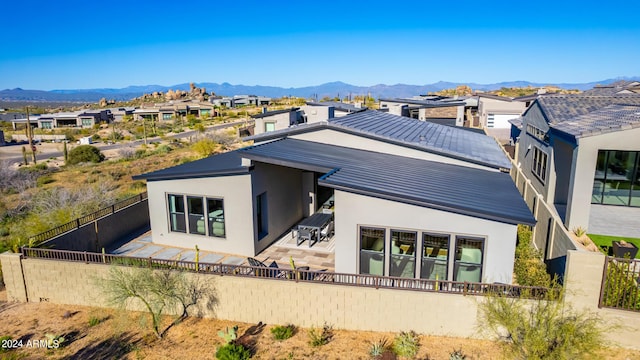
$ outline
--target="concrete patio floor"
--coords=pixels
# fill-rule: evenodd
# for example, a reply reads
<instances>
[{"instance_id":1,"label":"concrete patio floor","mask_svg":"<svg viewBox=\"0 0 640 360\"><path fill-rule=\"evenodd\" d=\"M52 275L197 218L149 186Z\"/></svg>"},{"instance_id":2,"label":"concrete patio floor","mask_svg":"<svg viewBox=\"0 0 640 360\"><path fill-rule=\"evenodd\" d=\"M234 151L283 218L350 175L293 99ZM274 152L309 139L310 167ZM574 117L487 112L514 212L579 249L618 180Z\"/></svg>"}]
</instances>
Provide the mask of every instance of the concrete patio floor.
<instances>
[{"instance_id":1,"label":"concrete patio floor","mask_svg":"<svg viewBox=\"0 0 640 360\"><path fill-rule=\"evenodd\" d=\"M335 241L333 237L326 241L315 243L310 249L307 241L298 246L296 244L296 239L292 236L291 232L287 232L270 246L259 254L253 257L267 264L276 261L281 268L290 268L290 256L294 261L296 266L309 266L311 270L318 270L325 269L329 271L334 271L335 265ZM119 255L170 260L195 261L196 249L188 249L152 243L151 230L107 252L112 254ZM234 265L249 265L246 256L235 254L220 253L200 250L200 263L220 263Z\"/></svg>"}]
</instances>

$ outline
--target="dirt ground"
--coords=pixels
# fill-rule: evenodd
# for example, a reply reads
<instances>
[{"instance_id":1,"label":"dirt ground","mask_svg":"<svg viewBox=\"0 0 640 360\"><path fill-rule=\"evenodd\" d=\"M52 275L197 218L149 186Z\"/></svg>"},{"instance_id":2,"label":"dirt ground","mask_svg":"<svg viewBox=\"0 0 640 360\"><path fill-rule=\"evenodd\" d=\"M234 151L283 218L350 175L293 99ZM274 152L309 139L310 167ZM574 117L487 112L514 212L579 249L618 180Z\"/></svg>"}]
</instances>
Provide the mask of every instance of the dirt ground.
<instances>
[{"instance_id":1,"label":"dirt ground","mask_svg":"<svg viewBox=\"0 0 640 360\"><path fill-rule=\"evenodd\" d=\"M148 329L148 319L141 314L110 309L42 303L6 303L6 294L0 290L0 337L9 336L14 340L21 340L23 346L0 354L0 359L8 355L14 358L39 359L43 358L62 359L214 359L216 349L224 342L217 332L235 325L239 325L238 335L244 334L252 327L252 335L247 335L248 342L255 342L255 359L367 359L371 342L386 338L390 342L396 334L365 331L334 330L334 336L328 344L317 347L310 347L307 329L299 329L292 338L281 341L274 340L270 330L274 324L267 324L262 327L250 324L212 319L191 318L169 330L164 340L157 340ZM420 350L417 359L448 359L451 351L460 348L469 359L503 359L500 348L495 342L482 340L426 336L420 336ZM621 349L607 349L605 359L640 359L640 353ZM38 340L46 340L48 336L65 336L60 348L49 349L35 346Z\"/></svg>"}]
</instances>

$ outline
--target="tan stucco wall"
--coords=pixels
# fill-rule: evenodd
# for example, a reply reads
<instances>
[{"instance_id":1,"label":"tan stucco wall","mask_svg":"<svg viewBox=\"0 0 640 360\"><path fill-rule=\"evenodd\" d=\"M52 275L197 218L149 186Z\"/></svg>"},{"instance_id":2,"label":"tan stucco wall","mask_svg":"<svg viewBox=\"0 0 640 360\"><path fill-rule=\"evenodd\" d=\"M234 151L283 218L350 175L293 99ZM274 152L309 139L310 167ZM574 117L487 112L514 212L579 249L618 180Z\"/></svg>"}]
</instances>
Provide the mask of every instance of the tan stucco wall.
<instances>
[{"instance_id":1,"label":"tan stucco wall","mask_svg":"<svg viewBox=\"0 0 640 360\"><path fill-rule=\"evenodd\" d=\"M397 229L408 229L458 235L469 235L485 238L483 267L482 272L483 282L491 282L512 283L512 278L517 226L427 208L358 195L342 191L335 191L335 266L336 272L349 273L359 273L358 265L359 253L359 241L358 226L389 227ZM450 275L453 271L454 251L455 241L452 241L449 263Z\"/></svg>"},{"instance_id":2,"label":"tan stucco wall","mask_svg":"<svg viewBox=\"0 0 640 360\"><path fill-rule=\"evenodd\" d=\"M499 171L495 169L440 155L418 150L412 149L359 136L348 134L338 131L325 129L316 131L298 134L290 136L292 138L351 148L378 152L407 157L457 165L493 171Z\"/></svg>"},{"instance_id":3,"label":"tan stucco wall","mask_svg":"<svg viewBox=\"0 0 640 360\"><path fill-rule=\"evenodd\" d=\"M640 151L640 128L635 128L601 135L582 138L578 140L577 154L572 169L572 181L569 188L569 198L567 204L567 215L565 223L569 229L581 226L588 229L591 200L598 150L611 150Z\"/></svg>"},{"instance_id":4,"label":"tan stucco wall","mask_svg":"<svg viewBox=\"0 0 640 360\"><path fill-rule=\"evenodd\" d=\"M478 297L457 295L321 284L299 283L292 281L279 281L260 278L245 278L230 276L188 274L214 286L217 302L213 310L202 309L205 317L253 323L282 324L291 323L303 327L322 326L325 322L342 329L385 331L405 331L409 329L425 334L465 337L479 337L476 327ZM97 284L108 275L111 266L35 259L26 259L22 261L30 302L46 301L53 303L92 306L107 306L101 289ZM448 307L456 308L455 312L441 311ZM438 311L424 311L424 309L438 309ZM10 268L18 267L12 261ZM10 298L10 300L26 301L22 299Z\"/></svg>"},{"instance_id":5,"label":"tan stucco wall","mask_svg":"<svg viewBox=\"0 0 640 360\"><path fill-rule=\"evenodd\" d=\"M196 245L202 250L214 251L249 256L254 256L254 241L251 181L251 175L224 176L211 178L200 178L165 181L151 181L147 182L150 221L152 230L152 241L155 243L193 249ZM168 193L211 197L224 199L225 238L175 232L170 232L167 202Z\"/></svg>"}]
</instances>

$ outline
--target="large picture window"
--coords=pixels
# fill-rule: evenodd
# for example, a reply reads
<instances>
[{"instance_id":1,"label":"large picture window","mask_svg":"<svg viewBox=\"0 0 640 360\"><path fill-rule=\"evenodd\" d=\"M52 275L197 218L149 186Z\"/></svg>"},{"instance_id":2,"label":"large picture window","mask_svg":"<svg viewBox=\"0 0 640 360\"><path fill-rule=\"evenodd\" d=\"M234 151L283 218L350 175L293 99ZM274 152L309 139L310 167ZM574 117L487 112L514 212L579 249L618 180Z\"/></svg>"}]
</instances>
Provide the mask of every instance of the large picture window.
<instances>
[{"instance_id":1,"label":"large picture window","mask_svg":"<svg viewBox=\"0 0 640 360\"><path fill-rule=\"evenodd\" d=\"M544 183L546 180L546 173L547 167L548 155L536 146L533 150L533 156L532 171L534 175Z\"/></svg>"},{"instance_id":2,"label":"large picture window","mask_svg":"<svg viewBox=\"0 0 640 360\"><path fill-rule=\"evenodd\" d=\"M268 234L268 229L267 206L267 193L265 192L256 197L256 210L257 224L258 238L261 239Z\"/></svg>"},{"instance_id":3,"label":"large picture window","mask_svg":"<svg viewBox=\"0 0 640 360\"><path fill-rule=\"evenodd\" d=\"M363 274L377 275L382 276L384 273L384 265L385 233L385 229L370 228L362 227L360 230L360 240L361 245L360 256L360 273Z\"/></svg>"},{"instance_id":4,"label":"large picture window","mask_svg":"<svg viewBox=\"0 0 640 360\"><path fill-rule=\"evenodd\" d=\"M594 179L592 197L592 203L599 204L640 207L640 152L608 150L600 150L598 154Z\"/></svg>"},{"instance_id":5,"label":"large picture window","mask_svg":"<svg viewBox=\"0 0 640 360\"><path fill-rule=\"evenodd\" d=\"M421 278L425 279L440 280L446 280L448 276L449 236L450 235L444 235L423 233L423 246L422 259Z\"/></svg>"},{"instance_id":6,"label":"large picture window","mask_svg":"<svg viewBox=\"0 0 640 360\"><path fill-rule=\"evenodd\" d=\"M405 231L391 230L391 258L389 274L391 276L398 277L413 278L415 277L416 249L417 233Z\"/></svg>"},{"instance_id":7,"label":"large picture window","mask_svg":"<svg viewBox=\"0 0 640 360\"><path fill-rule=\"evenodd\" d=\"M454 281L465 282L480 282L482 278L483 252L484 248L484 239L459 236L456 236L456 251Z\"/></svg>"},{"instance_id":8,"label":"large picture window","mask_svg":"<svg viewBox=\"0 0 640 360\"><path fill-rule=\"evenodd\" d=\"M167 198L169 215L169 227L171 232L177 232L218 237L225 237L225 231L224 208L222 199L208 198L200 196L188 196L177 194L168 194Z\"/></svg>"}]
</instances>

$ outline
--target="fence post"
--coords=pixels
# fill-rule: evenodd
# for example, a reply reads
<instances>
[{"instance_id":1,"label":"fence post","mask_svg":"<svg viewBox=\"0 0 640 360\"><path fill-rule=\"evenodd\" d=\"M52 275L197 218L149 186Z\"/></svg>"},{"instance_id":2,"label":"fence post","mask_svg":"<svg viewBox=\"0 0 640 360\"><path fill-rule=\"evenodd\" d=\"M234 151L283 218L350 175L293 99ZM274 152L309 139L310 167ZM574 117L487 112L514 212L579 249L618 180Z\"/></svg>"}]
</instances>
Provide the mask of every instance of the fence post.
<instances>
[{"instance_id":1,"label":"fence post","mask_svg":"<svg viewBox=\"0 0 640 360\"><path fill-rule=\"evenodd\" d=\"M79 229L80 225L80 218L76 218L76 229Z\"/></svg>"},{"instance_id":2,"label":"fence post","mask_svg":"<svg viewBox=\"0 0 640 360\"><path fill-rule=\"evenodd\" d=\"M611 259L607 256L604 263L602 281L600 294L598 304L598 308L602 308L603 306L603 301L604 297L605 287L607 285L607 281L608 267L610 263Z\"/></svg>"},{"instance_id":3,"label":"fence post","mask_svg":"<svg viewBox=\"0 0 640 360\"><path fill-rule=\"evenodd\" d=\"M85 250L83 253L85 263L88 263L87 253Z\"/></svg>"},{"instance_id":4,"label":"fence post","mask_svg":"<svg viewBox=\"0 0 640 360\"><path fill-rule=\"evenodd\" d=\"M148 266L151 270L152 266L152 257L149 257L148 260Z\"/></svg>"}]
</instances>

